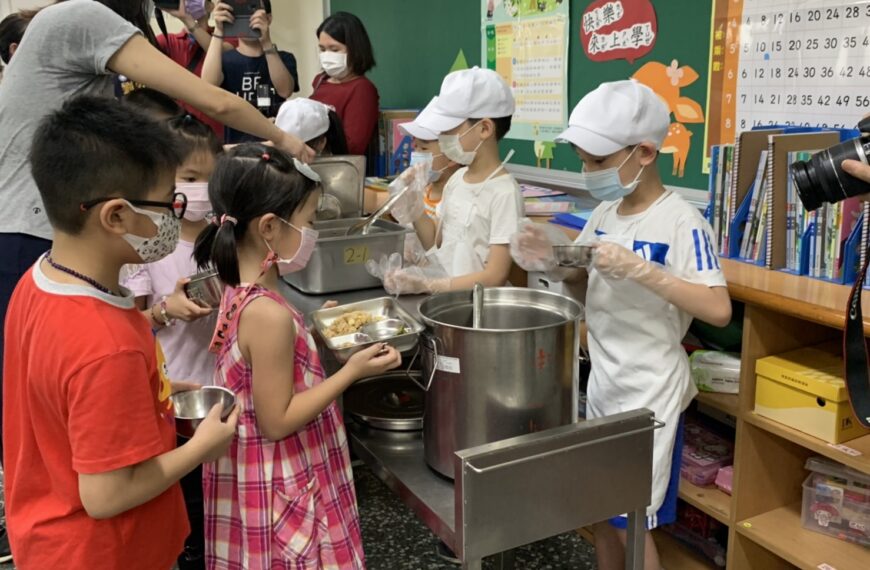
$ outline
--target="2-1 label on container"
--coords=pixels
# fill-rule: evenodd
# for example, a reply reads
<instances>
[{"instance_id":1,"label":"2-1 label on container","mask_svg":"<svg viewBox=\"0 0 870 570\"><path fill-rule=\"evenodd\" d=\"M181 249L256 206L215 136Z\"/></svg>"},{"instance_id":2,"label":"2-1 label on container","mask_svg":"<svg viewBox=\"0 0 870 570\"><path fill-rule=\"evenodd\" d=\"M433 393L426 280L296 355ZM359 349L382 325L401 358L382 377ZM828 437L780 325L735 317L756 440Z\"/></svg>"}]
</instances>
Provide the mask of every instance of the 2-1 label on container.
<instances>
[{"instance_id":1,"label":"2-1 label on container","mask_svg":"<svg viewBox=\"0 0 870 570\"><path fill-rule=\"evenodd\" d=\"M369 258L368 246L356 246L354 247L348 247L344 249L344 263L348 265L364 264Z\"/></svg>"}]
</instances>

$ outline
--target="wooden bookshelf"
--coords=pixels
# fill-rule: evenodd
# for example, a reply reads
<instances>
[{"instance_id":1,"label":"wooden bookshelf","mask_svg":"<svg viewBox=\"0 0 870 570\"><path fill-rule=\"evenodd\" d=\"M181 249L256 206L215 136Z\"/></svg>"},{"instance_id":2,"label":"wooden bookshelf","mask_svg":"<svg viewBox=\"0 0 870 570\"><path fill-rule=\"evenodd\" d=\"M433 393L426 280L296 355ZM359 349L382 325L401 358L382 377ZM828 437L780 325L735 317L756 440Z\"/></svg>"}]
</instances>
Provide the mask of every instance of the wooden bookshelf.
<instances>
[{"instance_id":1,"label":"wooden bookshelf","mask_svg":"<svg viewBox=\"0 0 870 570\"><path fill-rule=\"evenodd\" d=\"M837 570L860 569L870 569L870 549L838 540L820 533L804 529L801 523L801 504L795 503L740 522L736 526L736 532L749 538L791 564L805 570L816 570L820 568L833 568Z\"/></svg>"},{"instance_id":2,"label":"wooden bookshelf","mask_svg":"<svg viewBox=\"0 0 870 570\"><path fill-rule=\"evenodd\" d=\"M739 397L735 394L723 394L704 392L699 392L695 399L696 401L734 417L738 416L739 404Z\"/></svg>"},{"instance_id":3,"label":"wooden bookshelf","mask_svg":"<svg viewBox=\"0 0 870 570\"><path fill-rule=\"evenodd\" d=\"M680 479L679 498L726 525L731 525L731 497L714 486L706 487L699 487L684 479Z\"/></svg>"},{"instance_id":4,"label":"wooden bookshelf","mask_svg":"<svg viewBox=\"0 0 870 570\"><path fill-rule=\"evenodd\" d=\"M756 377L755 366L758 359L841 337L846 303L851 287L764 269L724 258L721 262L732 299L745 303L741 361L740 393L736 399L736 414L723 409L726 403L703 394L697 400L737 417L733 496L727 503L729 523L728 570L828 569L845 570L870 568L870 549L802 528L800 514L803 482L808 474L804 466L809 457L819 455L833 459L870 475L870 435L842 444L856 453L851 454L826 442L754 413ZM681 497L711 515L721 497L688 488L681 489ZM865 334L870 334L870 318L864 317ZM870 303L870 294L864 291L862 303Z\"/></svg>"}]
</instances>

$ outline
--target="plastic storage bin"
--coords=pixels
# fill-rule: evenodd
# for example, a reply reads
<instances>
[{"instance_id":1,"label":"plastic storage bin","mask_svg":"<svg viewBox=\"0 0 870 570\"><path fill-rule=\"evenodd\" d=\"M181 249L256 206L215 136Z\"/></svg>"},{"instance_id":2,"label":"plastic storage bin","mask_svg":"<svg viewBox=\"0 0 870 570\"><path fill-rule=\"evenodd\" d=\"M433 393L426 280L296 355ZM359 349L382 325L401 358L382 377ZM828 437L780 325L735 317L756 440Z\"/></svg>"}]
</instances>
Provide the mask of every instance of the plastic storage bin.
<instances>
[{"instance_id":1,"label":"plastic storage bin","mask_svg":"<svg viewBox=\"0 0 870 570\"><path fill-rule=\"evenodd\" d=\"M814 457L807 460L806 468L812 472L803 483L802 521L804 528L817 532L829 535L844 541L857 543L870 548L870 476L824 458Z\"/></svg>"},{"instance_id":2,"label":"plastic storage bin","mask_svg":"<svg viewBox=\"0 0 870 570\"><path fill-rule=\"evenodd\" d=\"M684 444L682 452L681 477L695 485L702 486L708 486L714 483L720 468L729 465L733 462L733 444L700 425L687 421L685 425Z\"/></svg>"}]
</instances>

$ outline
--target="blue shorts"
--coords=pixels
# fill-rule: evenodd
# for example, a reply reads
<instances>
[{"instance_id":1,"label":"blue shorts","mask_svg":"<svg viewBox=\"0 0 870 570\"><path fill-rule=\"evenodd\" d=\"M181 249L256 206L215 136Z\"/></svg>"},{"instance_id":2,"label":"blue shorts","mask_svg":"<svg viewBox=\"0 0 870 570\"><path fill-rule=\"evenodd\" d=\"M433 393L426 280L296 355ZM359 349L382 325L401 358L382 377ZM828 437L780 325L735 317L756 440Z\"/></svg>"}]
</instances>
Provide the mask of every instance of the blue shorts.
<instances>
[{"instance_id":1,"label":"blue shorts","mask_svg":"<svg viewBox=\"0 0 870 570\"><path fill-rule=\"evenodd\" d=\"M682 450L683 445L684 419L685 414L681 414L675 437L675 442L672 457L671 471L664 501L654 517L646 517L645 526L648 531L660 526L670 524L676 521L677 515L677 503L679 487ZM612 526L623 530L627 528L627 516L619 516L613 518L609 521Z\"/></svg>"}]
</instances>

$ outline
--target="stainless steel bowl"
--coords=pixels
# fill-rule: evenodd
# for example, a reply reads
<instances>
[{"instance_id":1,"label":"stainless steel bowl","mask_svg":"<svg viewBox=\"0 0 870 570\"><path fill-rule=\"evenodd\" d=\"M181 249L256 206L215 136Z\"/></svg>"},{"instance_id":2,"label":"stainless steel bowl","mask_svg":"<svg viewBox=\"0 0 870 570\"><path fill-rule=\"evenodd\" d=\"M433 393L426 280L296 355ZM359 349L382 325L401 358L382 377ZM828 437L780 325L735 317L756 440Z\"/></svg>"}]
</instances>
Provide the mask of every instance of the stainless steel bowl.
<instances>
[{"instance_id":1,"label":"stainless steel bowl","mask_svg":"<svg viewBox=\"0 0 870 570\"><path fill-rule=\"evenodd\" d=\"M192 437L196 429L214 405L222 403L222 411L221 418L226 420L235 405L236 399L232 391L225 388L214 386L205 386L200 389L176 393L170 396L175 411L176 431L178 435L185 437Z\"/></svg>"},{"instance_id":2,"label":"stainless steel bowl","mask_svg":"<svg viewBox=\"0 0 870 570\"><path fill-rule=\"evenodd\" d=\"M553 245L553 254L559 266L566 267L586 267L591 264L593 248L589 245L570 244L568 245Z\"/></svg>"},{"instance_id":3,"label":"stainless steel bowl","mask_svg":"<svg viewBox=\"0 0 870 570\"><path fill-rule=\"evenodd\" d=\"M408 328L407 324L400 319L394 318L390 318L364 325L360 330L362 334L366 335L375 341L383 341L395 337L404 333Z\"/></svg>"},{"instance_id":4,"label":"stainless steel bowl","mask_svg":"<svg viewBox=\"0 0 870 570\"><path fill-rule=\"evenodd\" d=\"M224 285L215 270L209 270L191 276L189 281L184 287L185 294L189 299L202 306L210 308L219 308L224 289Z\"/></svg>"}]
</instances>

